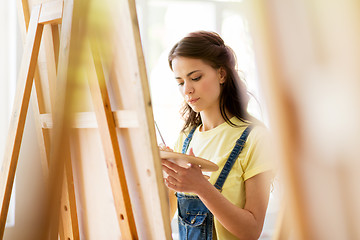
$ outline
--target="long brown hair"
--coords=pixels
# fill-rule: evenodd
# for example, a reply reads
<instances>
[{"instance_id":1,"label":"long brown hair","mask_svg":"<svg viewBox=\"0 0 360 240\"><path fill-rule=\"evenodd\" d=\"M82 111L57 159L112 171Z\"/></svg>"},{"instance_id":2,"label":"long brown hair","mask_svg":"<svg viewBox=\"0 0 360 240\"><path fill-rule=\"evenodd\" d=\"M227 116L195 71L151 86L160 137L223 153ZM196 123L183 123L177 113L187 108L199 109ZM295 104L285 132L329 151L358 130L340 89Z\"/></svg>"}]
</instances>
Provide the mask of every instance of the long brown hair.
<instances>
[{"instance_id":1,"label":"long brown hair","mask_svg":"<svg viewBox=\"0 0 360 240\"><path fill-rule=\"evenodd\" d=\"M230 120L225 111L227 111L242 121L247 122L253 118L247 111L249 99L246 86L240 77L236 69L236 59L235 54L231 48L225 45L223 40L216 32L198 31L189 34L174 45L168 56L169 65L172 71L172 61L177 57L184 57L200 59L207 63L215 69L223 68L226 72L226 78L224 83L222 84L220 96L220 111L223 118L229 125L236 126ZM183 131L189 127L197 126L202 123L200 113L195 112L187 103L185 103L182 110L182 114L185 120Z\"/></svg>"}]
</instances>

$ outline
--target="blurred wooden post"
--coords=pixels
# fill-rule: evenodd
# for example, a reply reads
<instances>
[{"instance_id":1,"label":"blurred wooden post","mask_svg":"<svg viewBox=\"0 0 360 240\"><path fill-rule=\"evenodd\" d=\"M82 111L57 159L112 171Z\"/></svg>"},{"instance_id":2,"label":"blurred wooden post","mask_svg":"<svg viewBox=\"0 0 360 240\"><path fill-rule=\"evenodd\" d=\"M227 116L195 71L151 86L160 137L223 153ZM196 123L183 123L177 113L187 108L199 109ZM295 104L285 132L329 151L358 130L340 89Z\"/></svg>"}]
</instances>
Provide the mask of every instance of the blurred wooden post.
<instances>
[{"instance_id":1,"label":"blurred wooden post","mask_svg":"<svg viewBox=\"0 0 360 240\"><path fill-rule=\"evenodd\" d=\"M285 188L285 202L281 212L277 231L273 239L360 239L360 232L358 228L360 192L358 186L360 165L359 161L360 149L357 145L360 141L360 80L359 66L360 62L360 6L358 0L347 0L340 2L329 2L324 0L304 1L267 1L255 0L249 1L250 28L253 34L260 78L268 101L270 120L275 139L274 147L278 148L281 167Z\"/></svg>"},{"instance_id":2,"label":"blurred wooden post","mask_svg":"<svg viewBox=\"0 0 360 240\"><path fill-rule=\"evenodd\" d=\"M308 230L306 212L302 209L304 193L300 184L299 172L297 170L296 161L298 152L297 147L299 134L297 114L293 101L288 94L286 87L282 82L286 81L283 73L280 59L278 46L276 43L275 33L272 29L270 16L267 3L255 0L251 4L251 9L252 31L256 40L255 48L261 57L259 63L262 75L260 76L264 78L262 82L269 96L269 106L270 116L277 116L276 120L280 122L273 124L274 132L279 133L274 136L281 146L282 154L280 157L287 160L281 162L284 166L287 181L291 186L286 193L288 196L292 196L292 209L297 218L296 226L300 239L308 239ZM281 239L287 235L287 229L282 228L285 224L280 224L275 235ZM285 214L286 210L281 210L279 217L280 223L285 223Z\"/></svg>"}]
</instances>

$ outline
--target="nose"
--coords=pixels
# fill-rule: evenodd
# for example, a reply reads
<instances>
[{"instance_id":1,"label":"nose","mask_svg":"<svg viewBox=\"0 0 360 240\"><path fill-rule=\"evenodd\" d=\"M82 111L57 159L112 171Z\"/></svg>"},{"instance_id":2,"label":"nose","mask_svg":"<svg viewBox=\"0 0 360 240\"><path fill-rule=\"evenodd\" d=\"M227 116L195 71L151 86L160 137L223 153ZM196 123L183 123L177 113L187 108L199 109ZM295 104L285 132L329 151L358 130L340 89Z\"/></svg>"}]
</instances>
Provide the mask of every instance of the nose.
<instances>
[{"instance_id":1,"label":"nose","mask_svg":"<svg viewBox=\"0 0 360 240\"><path fill-rule=\"evenodd\" d=\"M193 85L190 83L192 82L186 81L184 83L184 89L183 87L184 91L184 94L187 95L192 94L194 91Z\"/></svg>"}]
</instances>

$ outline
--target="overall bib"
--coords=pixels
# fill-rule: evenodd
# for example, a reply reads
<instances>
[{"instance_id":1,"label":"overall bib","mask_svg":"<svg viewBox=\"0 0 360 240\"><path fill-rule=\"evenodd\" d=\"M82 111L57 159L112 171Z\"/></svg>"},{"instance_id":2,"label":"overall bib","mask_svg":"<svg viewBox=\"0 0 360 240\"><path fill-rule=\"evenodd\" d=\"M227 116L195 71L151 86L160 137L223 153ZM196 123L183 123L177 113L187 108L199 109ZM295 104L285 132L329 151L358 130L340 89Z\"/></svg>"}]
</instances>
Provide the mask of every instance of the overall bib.
<instances>
[{"instance_id":1,"label":"overall bib","mask_svg":"<svg viewBox=\"0 0 360 240\"><path fill-rule=\"evenodd\" d=\"M214 219L213 215L196 195L187 195L183 193L176 193L178 208L178 221L180 240L213 240ZM221 192L226 179L235 162L243 148L249 134L252 129L250 124L244 131L241 136L236 142L235 146L231 152L214 186ZM190 132L183 144L182 153L186 153L196 127L190 131Z\"/></svg>"}]
</instances>

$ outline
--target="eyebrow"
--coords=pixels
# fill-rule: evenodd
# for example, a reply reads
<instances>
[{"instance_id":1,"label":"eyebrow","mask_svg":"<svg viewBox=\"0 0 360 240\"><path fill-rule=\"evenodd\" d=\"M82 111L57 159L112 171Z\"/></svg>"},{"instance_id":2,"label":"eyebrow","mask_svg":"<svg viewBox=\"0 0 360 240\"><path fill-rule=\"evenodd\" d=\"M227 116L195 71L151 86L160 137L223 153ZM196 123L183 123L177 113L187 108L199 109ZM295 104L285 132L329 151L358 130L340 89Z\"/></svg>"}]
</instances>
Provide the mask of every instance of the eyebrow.
<instances>
[{"instance_id":1,"label":"eyebrow","mask_svg":"<svg viewBox=\"0 0 360 240\"><path fill-rule=\"evenodd\" d=\"M186 75L188 77L194 73L199 71L201 70L195 70L191 72ZM175 79L181 79L181 77L175 77Z\"/></svg>"}]
</instances>

